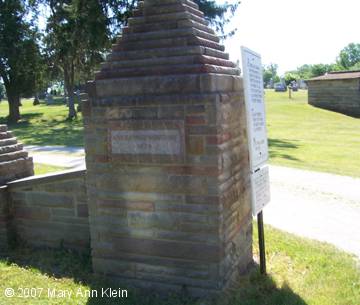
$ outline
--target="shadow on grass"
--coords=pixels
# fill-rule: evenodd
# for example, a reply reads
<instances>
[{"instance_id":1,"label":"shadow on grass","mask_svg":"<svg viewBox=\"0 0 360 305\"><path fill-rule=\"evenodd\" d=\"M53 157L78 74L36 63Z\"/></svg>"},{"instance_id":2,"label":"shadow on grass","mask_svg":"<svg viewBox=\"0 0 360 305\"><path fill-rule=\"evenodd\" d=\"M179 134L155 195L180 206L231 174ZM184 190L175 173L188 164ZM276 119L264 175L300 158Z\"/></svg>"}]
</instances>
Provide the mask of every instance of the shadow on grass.
<instances>
[{"instance_id":1,"label":"shadow on grass","mask_svg":"<svg viewBox=\"0 0 360 305\"><path fill-rule=\"evenodd\" d=\"M84 141L83 138L83 124L81 119L76 119L72 121L68 121L65 119L55 119L51 121L44 120L44 122L38 123L30 123L30 119L36 118L40 121L43 113L22 114L22 120L15 124L8 124L9 130L13 131L14 135L19 138L19 141L27 145L35 145L44 146L49 145L72 146L83 146Z\"/></svg>"},{"instance_id":2,"label":"shadow on grass","mask_svg":"<svg viewBox=\"0 0 360 305\"><path fill-rule=\"evenodd\" d=\"M127 289L129 293L127 298L89 298L86 302L87 305L123 304L124 305L307 305L301 297L292 291L290 287L285 285L279 289L271 277L259 275L258 266L254 265L249 275L243 277L226 292L216 298L203 300L191 298L184 295L175 294L161 297L153 293L133 289L123 286L115 286L103 277L97 276L92 273L90 255L80 254L64 250L58 250L22 248L13 250L5 257L0 256L0 260L10 265L14 264L26 269L37 270L41 273L57 279L68 278L72 279L78 284L83 285L82 291L89 289L98 291L100 296L102 288ZM46 285L51 289L51 283L46 283Z\"/></svg>"},{"instance_id":3,"label":"shadow on grass","mask_svg":"<svg viewBox=\"0 0 360 305\"><path fill-rule=\"evenodd\" d=\"M313 108L325 110L341 114L355 119L360 119L360 103L358 108L352 110L342 109L331 107L331 103L320 105L316 105L308 104Z\"/></svg>"},{"instance_id":4,"label":"shadow on grass","mask_svg":"<svg viewBox=\"0 0 360 305\"><path fill-rule=\"evenodd\" d=\"M299 148L299 145L296 144L292 141L290 141L270 138L268 139L269 147L270 158L280 158L287 159L293 161L300 161L299 159L292 156L291 153L292 150Z\"/></svg>"},{"instance_id":5,"label":"shadow on grass","mask_svg":"<svg viewBox=\"0 0 360 305\"><path fill-rule=\"evenodd\" d=\"M22 114L21 117L21 121L20 121L17 123L10 123L7 121L7 117L1 117L0 120L0 124L6 124L10 127L18 128L22 128L30 125L30 122L28 122L32 119L38 118L43 116L44 114L40 112L32 112L34 113L30 113Z\"/></svg>"}]
</instances>

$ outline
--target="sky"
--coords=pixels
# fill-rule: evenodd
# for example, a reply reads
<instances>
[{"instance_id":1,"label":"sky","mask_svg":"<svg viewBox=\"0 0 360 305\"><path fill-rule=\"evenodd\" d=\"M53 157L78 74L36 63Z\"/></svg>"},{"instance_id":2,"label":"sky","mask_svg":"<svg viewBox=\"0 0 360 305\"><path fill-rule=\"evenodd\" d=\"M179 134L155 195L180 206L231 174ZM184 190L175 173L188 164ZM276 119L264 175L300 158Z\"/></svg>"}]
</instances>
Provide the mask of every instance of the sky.
<instances>
[{"instance_id":1,"label":"sky","mask_svg":"<svg viewBox=\"0 0 360 305\"><path fill-rule=\"evenodd\" d=\"M340 52L345 46L352 42L360 43L360 0L354 0L248 0L242 0L238 10L231 23L230 27L236 27L238 30L235 36L225 41L226 52L230 53L230 58L235 61L241 58L240 51L240 46L246 46L261 55L263 64L277 63L280 75L287 71L295 69L304 64L333 63Z\"/></svg>"}]
</instances>

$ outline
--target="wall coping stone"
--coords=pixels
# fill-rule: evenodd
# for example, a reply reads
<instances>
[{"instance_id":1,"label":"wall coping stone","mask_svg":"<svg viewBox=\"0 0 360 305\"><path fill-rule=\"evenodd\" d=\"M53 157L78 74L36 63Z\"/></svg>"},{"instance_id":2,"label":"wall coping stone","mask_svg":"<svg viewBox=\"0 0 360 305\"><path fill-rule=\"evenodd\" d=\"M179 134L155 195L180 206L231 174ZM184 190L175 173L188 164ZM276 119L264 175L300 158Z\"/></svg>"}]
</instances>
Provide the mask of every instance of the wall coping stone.
<instances>
[{"instance_id":1,"label":"wall coping stone","mask_svg":"<svg viewBox=\"0 0 360 305\"><path fill-rule=\"evenodd\" d=\"M47 174L29 177L17 180L7 183L7 186L11 188L27 186L38 184L49 183L54 181L77 178L86 175L86 171L85 167L80 169L72 170L61 171Z\"/></svg>"}]
</instances>

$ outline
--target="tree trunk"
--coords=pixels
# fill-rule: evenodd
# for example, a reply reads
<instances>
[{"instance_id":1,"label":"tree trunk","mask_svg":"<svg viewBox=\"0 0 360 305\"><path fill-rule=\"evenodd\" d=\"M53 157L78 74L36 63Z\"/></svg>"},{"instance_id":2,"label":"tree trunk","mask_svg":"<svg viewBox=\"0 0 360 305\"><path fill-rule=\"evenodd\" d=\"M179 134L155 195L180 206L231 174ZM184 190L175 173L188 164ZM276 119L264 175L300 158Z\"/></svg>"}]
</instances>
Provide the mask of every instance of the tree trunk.
<instances>
[{"instance_id":1,"label":"tree trunk","mask_svg":"<svg viewBox=\"0 0 360 305\"><path fill-rule=\"evenodd\" d=\"M39 94L35 94L34 100L33 103L34 106L41 104L40 103L38 95Z\"/></svg>"},{"instance_id":2,"label":"tree trunk","mask_svg":"<svg viewBox=\"0 0 360 305\"><path fill-rule=\"evenodd\" d=\"M73 87L71 92L70 90L68 100L69 112L68 119L71 120L77 117L77 114L75 108L74 98Z\"/></svg>"},{"instance_id":3,"label":"tree trunk","mask_svg":"<svg viewBox=\"0 0 360 305\"><path fill-rule=\"evenodd\" d=\"M71 120L77 117L77 114L75 109L74 96L74 88L73 77L71 77L69 69L64 68L64 79L65 87L67 92L68 98L68 104L69 110L68 119Z\"/></svg>"},{"instance_id":4,"label":"tree trunk","mask_svg":"<svg viewBox=\"0 0 360 305\"><path fill-rule=\"evenodd\" d=\"M21 117L20 114L19 108L20 104L20 97L17 95L11 95L11 93L8 97L9 111L8 122L13 123L15 123L19 121Z\"/></svg>"}]
</instances>

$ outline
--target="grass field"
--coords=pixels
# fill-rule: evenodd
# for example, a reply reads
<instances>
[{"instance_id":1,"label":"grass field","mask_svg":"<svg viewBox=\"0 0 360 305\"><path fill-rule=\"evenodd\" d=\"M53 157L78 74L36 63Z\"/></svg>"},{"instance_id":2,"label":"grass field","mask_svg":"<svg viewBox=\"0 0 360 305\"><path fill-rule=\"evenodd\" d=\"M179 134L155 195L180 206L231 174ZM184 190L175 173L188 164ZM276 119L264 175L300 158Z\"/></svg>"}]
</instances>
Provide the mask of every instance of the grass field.
<instances>
[{"instance_id":1,"label":"grass field","mask_svg":"<svg viewBox=\"0 0 360 305\"><path fill-rule=\"evenodd\" d=\"M57 103L53 105L48 106L43 103L34 107L32 104L32 99L22 99L22 106L20 110L23 119L19 123L9 125L9 129L13 131L18 138L26 145L54 145L77 146L83 146L83 126L81 114L78 114L78 119L71 122L67 121L68 108L63 104L61 99L56 99ZM6 123L6 117L8 114L8 105L6 101L2 101L0 104L0 123Z\"/></svg>"},{"instance_id":2,"label":"grass field","mask_svg":"<svg viewBox=\"0 0 360 305\"><path fill-rule=\"evenodd\" d=\"M307 104L307 91L301 91L293 93L293 99L289 100L288 93L276 93L267 89L266 93L268 132L271 163L287 166L354 176L360 177L360 120L344 115L329 111L316 108Z\"/></svg>"},{"instance_id":3,"label":"grass field","mask_svg":"<svg viewBox=\"0 0 360 305\"><path fill-rule=\"evenodd\" d=\"M23 304L78 304L96 305L109 304L140 305L204 305L209 304L224 305L228 304L237 305L360 305L360 272L353 257L337 250L329 245L299 238L266 226L267 242L267 254L269 275L265 277L259 275L255 268L250 275L241 279L239 283L225 296L208 302L192 300L175 296L162 300L154 296L143 296L130 290L128 299L108 299L81 297L80 294L69 299L47 298L47 289L59 289L72 291L75 295L79 291L85 294L85 290L94 289L100 292L102 288L112 287L103 279L96 277L91 273L91 268L88 256L80 256L64 250L60 251L23 249L11 252L7 259L0 257L0 304L12 305ZM4 290L9 287L13 288L19 294L18 287L27 288L35 287L44 289L41 298L4 298ZM254 243L255 249L257 242L254 235ZM128 287L120 285L122 290Z\"/></svg>"},{"instance_id":4,"label":"grass field","mask_svg":"<svg viewBox=\"0 0 360 305\"><path fill-rule=\"evenodd\" d=\"M316 108L307 104L307 91L301 91L293 93L293 99L289 100L288 93L276 93L272 90L266 90L268 132L271 163L286 166L360 177L360 120L344 115L329 111ZM78 119L72 122L66 121L67 109L65 105L61 104L50 106L43 105L33 106L31 100L24 100L21 109L23 120L18 124L10 125L10 129L14 131L21 141L29 145L50 145L83 146L83 128L81 114ZM8 112L7 104L4 100L0 105L0 123L5 122L5 118Z\"/></svg>"}]
</instances>

